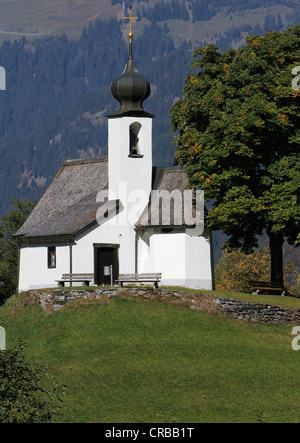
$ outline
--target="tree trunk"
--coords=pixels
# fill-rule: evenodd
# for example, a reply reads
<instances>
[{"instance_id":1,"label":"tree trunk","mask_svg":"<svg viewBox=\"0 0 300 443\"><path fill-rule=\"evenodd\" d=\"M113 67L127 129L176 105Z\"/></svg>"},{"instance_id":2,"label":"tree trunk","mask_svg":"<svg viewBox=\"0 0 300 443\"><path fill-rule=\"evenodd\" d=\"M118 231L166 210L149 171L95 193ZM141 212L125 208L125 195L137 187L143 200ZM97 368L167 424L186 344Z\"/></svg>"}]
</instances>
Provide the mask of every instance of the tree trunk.
<instances>
[{"instance_id":1,"label":"tree trunk","mask_svg":"<svg viewBox=\"0 0 300 443\"><path fill-rule=\"evenodd\" d=\"M282 233L278 234L269 233L270 239L271 262L271 279L272 283L280 283L283 285L284 281L283 270L283 245L284 241Z\"/></svg>"}]
</instances>

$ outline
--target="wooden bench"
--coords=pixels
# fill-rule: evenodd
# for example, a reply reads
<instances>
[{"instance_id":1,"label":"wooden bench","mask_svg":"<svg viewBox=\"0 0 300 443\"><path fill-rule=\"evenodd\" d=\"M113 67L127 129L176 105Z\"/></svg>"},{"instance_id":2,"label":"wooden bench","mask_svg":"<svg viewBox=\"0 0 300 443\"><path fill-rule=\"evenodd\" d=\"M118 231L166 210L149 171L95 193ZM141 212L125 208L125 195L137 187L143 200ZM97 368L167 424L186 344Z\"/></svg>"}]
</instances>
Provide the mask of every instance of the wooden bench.
<instances>
[{"instance_id":1,"label":"wooden bench","mask_svg":"<svg viewBox=\"0 0 300 443\"><path fill-rule=\"evenodd\" d=\"M253 281L249 281L249 286L251 287L252 293L252 294L269 293L280 293L283 297L286 293L286 291L284 287L281 283L261 282Z\"/></svg>"},{"instance_id":2,"label":"wooden bench","mask_svg":"<svg viewBox=\"0 0 300 443\"><path fill-rule=\"evenodd\" d=\"M74 274L63 274L61 279L59 280L55 280L58 282L58 286L64 287L66 282L70 283L74 283L81 282L86 286L89 286L92 281L93 283L94 279L94 274L83 274L85 273L78 274L72 273Z\"/></svg>"},{"instance_id":3,"label":"wooden bench","mask_svg":"<svg viewBox=\"0 0 300 443\"><path fill-rule=\"evenodd\" d=\"M121 286L122 288L124 283L153 283L156 290L158 287L158 283L161 281L162 275L161 273L143 273L141 274L120 274L118 279L116 280Z\"/></svg>"}]
</instances>

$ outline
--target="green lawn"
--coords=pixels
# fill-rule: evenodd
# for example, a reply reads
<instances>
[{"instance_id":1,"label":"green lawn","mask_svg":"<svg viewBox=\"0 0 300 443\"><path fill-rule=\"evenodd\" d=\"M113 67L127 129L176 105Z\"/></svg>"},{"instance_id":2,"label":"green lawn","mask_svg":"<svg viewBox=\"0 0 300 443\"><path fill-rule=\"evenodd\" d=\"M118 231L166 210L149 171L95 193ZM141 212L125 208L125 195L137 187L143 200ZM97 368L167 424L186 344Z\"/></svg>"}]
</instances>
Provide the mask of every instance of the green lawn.
<instances>
[{"instance_id":1,"label":"green lawn","mask_svg":"<svg viewBox=\"0 0 300 443\"><path fill-rule=\"evenodd\" d=\"M267 422L300 422L300 376L299 371L300 353L291 349L292 334L291 326L254 324L155 302L125 299L115 299L106 304L91 302L77 303L54 313L46 314L36 306L21 310L16 308L16 298L0 308L0 324L6 327L9 348L22 337L27 343L27 356L32 364L42 364L46 367L52 381L67 383L67 390L61 422L104 422L108 423L129 422L163 423L220 422L256 422L260 418Z\"/></svg>"}]
</instances>

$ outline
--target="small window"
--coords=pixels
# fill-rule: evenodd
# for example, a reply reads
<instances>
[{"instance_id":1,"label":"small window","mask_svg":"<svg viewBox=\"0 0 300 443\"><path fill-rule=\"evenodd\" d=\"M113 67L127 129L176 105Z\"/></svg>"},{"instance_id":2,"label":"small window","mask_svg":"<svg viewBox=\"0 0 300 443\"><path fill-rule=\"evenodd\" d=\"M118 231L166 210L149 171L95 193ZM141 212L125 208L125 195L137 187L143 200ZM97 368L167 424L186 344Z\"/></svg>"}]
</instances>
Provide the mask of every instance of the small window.
<instances>
[{"instance_id":1,"label":"small window","mask_svg":"<svg viewBox=\"0 0 300 443\"><path fill-rule=\"evenodd\" d=\"M139 133L141 129L142 125L140 123L136 122L137 123L133 123L130 127L130 145L129 156L134 157L142 157L139 142Z\"/></svg>"},{"instance_id":2,"label":"small window","mask_svg":"<svg viewBox=\"0 0 300 443\"><path fill-rule=\"evenodd\" d=\"M48 247L48 268L51 269L56 268L56 247Z\"/></svg>"}]
</instances>

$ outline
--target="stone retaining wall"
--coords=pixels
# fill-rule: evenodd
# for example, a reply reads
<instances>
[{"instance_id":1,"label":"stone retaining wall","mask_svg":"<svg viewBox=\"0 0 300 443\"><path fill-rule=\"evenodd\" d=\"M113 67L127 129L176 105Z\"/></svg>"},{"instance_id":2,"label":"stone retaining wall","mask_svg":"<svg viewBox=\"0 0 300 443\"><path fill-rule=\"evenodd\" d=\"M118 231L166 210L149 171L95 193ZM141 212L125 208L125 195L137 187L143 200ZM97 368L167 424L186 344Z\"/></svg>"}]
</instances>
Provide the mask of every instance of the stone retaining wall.
<instances>
[{"instance_id":1,"label":"stone retaining wall","mask_svg":"<svg viewBox=\"0 0 300 443\"><path fill-rule=\"evenodd\" d=\"M182 291L173 291L161 289L156 290L149 288L114 288L108 289L102 288L92 289L88 290L71 290L55 289L51 291L35 290L28 291L23 298L24 307L31 303L37 303L41 305L44 310L58 310L70 302L86 300L93 300L108 303L113 297L127 297L138 298L183 306L205 312L211 312L225 314L240 320L246 319L254 322L258 321L268 323L296 323L300 324L300 309L285 309L278 306L256 303L245 302L223 297L219 298L211 294L189 294Z\"/></svg>"},{"instance_id":2,"label":"stone retaining wall","mask_svg":"<svg viewBox=\"0 0 300 443\"><path fill-rule=\"evenodd\" d=\"M247 319L251 321L259 321L267 323L275 323L279 322L288 323L300 323L300 310L295 309L285 309L278 306L257 303L245 302L240 301L232 299L224 298L219 298L217 303L219 304L220 310L223 313L229 314L233 317L239 319Z\"/></svg>"}]
</instances>

